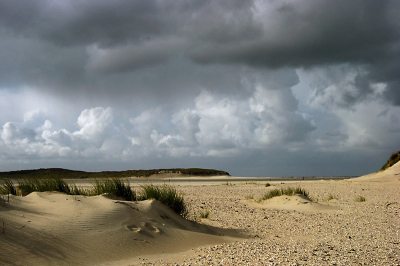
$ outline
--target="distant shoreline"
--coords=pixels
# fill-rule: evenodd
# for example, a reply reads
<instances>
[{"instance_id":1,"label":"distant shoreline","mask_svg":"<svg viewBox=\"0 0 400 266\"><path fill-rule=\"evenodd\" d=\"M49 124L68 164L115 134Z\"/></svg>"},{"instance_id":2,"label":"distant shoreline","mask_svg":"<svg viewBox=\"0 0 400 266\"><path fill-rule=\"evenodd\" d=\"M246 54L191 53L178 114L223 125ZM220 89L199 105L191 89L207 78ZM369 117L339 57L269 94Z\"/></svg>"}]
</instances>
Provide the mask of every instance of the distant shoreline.
<instances>
[{"instance_id":1,"label":"distant shoreline","mask_svg":"<svg viewBox=\"0 0 400 266\"><path fill-rule=\"evenodd\" d=\"M72 179L84 179L117 178L170 178L173 176L185 177L183 176L231 176L228 172L219 170L196 168L179 168L163 169L135 170L113 171L87 172L86 171L72 170L60 168L39 168L41 169L21 170L4 172L0 172L0 178L16 179L39 178L49 178Z\"/></svg>"},{"instance_id":2,"label":"distant shoreline","mask_svg":"<svg viewBox=\"0 0 400 266\"><path fill-rule=\"evenodd\" d=\"M358 176L314 176L282 177L239 177L231 176L228 172L219 170L196 168L183 168L161 169L139 170L110 171L90 172L57 168L42 168L40 169L11 171L5 172L0 172L0 179L25 179L36 178L40 179L45 178L55 178L77 180L105 179L112 178L128 179L133 182L140 182L148 180L159 180L163 181L171 179L186 182L194 181L198 182L211 180L214 181L242 181L246 182L261 181L288 181L315 180L324 179L322 180L332 179L337 180L354 178Z\"/></svg>"},{"instance_id":3,"label":"distant shoreline","mask_svg":"<svg viewBox=\"0 0 400 266\"><path fill-rule=\"evenodd\" d=\"M305 182L329 181L331 180L338 181L340 180L351 179L351 177L304 177L304 179L301 177L295 177L291 178L283 177L280 178L276 177L242 177L222 176L218 176L204 177L198 176L200 177L183 177L161 178L126 178L127 182L129 182L131 186L140 186L146 184L164 184L178 186L202 186L219 185L250 184L264 184L269 183L274 184ZM73 183L77 185L83 186L90 185L92 179L63 179L68 183Z\"/></svg>"}]
</instances>

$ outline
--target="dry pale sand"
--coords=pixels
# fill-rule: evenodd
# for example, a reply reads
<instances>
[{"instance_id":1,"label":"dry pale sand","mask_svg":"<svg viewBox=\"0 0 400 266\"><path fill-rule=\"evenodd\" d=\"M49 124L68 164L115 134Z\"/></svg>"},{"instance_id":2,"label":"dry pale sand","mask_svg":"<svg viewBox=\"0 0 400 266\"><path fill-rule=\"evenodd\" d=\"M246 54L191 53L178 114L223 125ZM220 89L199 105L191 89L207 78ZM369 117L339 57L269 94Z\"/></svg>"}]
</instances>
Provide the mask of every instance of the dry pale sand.
<instances>
[{"instance_id":1,"label":"dry pale sand","mask_svg":"<svg viewBox=\"0 0 400 266\"><path fill-rule=\"evenodd\" d=\"M260 184L247 183L228 185L177 186L178 191L183 192L190 212L188 220L182 218L156 201L126 202L101 196L93 197L71 196L59 193L33 193L25 197L10 197L10 203L0 202L0 265L7 265L400 265L400 162L386 171L351 180L303 182L284 184L275 184L270 187ZM311 200L299 196L281 196L260 203L256 201L269 190L287 186L299 186L309 192ZM200 219L199 214L206 211L210 212L208 219ZM361 203L355 199L361 195L367 200Z\"/></svg>"},{"instance_id":2,"label":"dry pale sand","mask_svg":"<svg viewBox=\"0 0 400 266\"><path fill-rule=\"evenodd\" d=\"M25 197L10 197L10 203L3 203L0 208L1 213L0 220L5 225L4 232L0 236L0 259L1 265L122 265L135 264L141 256L177 252L204 245L214 244L231 241L229 237L230 231L206 226L186 220L162 204L156 201L130 202L116 200L104 196L88 197L67 195L56 192L34 192Z\"/></svg>"}]
</instances>

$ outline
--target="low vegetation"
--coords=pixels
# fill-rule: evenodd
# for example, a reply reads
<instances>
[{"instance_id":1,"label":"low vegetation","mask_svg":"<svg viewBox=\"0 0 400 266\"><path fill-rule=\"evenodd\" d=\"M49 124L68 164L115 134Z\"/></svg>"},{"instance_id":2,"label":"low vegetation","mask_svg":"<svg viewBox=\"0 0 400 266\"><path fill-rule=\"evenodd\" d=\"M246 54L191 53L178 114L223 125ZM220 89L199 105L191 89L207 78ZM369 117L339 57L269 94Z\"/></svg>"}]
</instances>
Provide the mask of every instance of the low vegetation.
<instances>
[{"instance_id":1,"label":"low vegetation","mask_svg":"<svg viewBox=\"0 0 400 266\"><path fill-rule=\"evenodd\" d=\"M298 187L299 188L286 187L288 188L275 189L271 190L260 199L259 201L271 199L271 198L284 195L292 196L293 195L300 195L304 196L308 198L308 194L309 195L307 191L303 189Z\"/></svg>"},{"instance_id":2,"label":"low vegetation","mask_svg":"<svg viewBox=\"0 0 400 266\"><path fill-rule=\"evenodd\" d=\"M398 162L399 160L400 162L400 151L393 153L392 154L386 163L381 169L382 171L392 166Z\"/></svg>"},{"instance_id":3,"label":"low vegetation","mask_svg":"<svg viewBox=\"0 0 400 266\"><path fill-rule=\"evenodd\" d=\"M357 196L355 199L356 202L365 202L366 200L366 198L362 196Z\"/></svg>"},{"instance_id":4,"label":"low vegetation","mask_svg":"<svg viewBox=\"0 0 400 266\"><path fill-rule=\"evenodd\" d=\"M97 180L93 183L92 182L93 188L93 194L95 195L99 195L107 193L114 196L123 198L124 199L128 201L135 201L136 199L136 194L131 188L128 184L130 183L126 184L118 178L114 178L110 180L106 180L101 182Z\"/></svg>"},{"instance_id":5,"label":"low vegetation","mask_svg":"<svg viewBox=\"0 0 400 266\"><path fill-rule=\"evenodd\" d=\"M183 195L177 192L175 188L166 185L160 186L148 185L144 185L146 186L142 186L143 191L143 195L137 199L143 200L150 199L154 199L163 203L169 206L177 213L185 217L186 217L188 213L185 202L184 203Z\"/></svg>"},{"instance_id":6,"label":"low vegetation","mask_svg":"<svg viewBox=\"0 0 400 266\"><path fill-rule=\"evenodd\" d=\"M335 199L336 199L337 201L338 197L331 194L327 197L327 201L329 201Z\"/></svg>"},{"instance_id":7,"label":"low vegetation","mask_svg":"<svg viewBox=\"0 0 400 266\"><path fill-rule=\"evenodd\" d=\"M17 193L15 185L10 180L6 179L7 180L3 180L0 186L0 194L5 195L9 194L14 195L18 194Z\"/></svg>"},{"instance_id":8,"label":"low vegetation","mask_svg":"<svg viewBox=\"0 0 400 266\"><path fill-rule=\"evenodd\" d=\"M210 211L208 210L204 210L206 211L202 211L200 214L200 218L205 219L207 219L209 217L210 213Z\"/></svg>"},{"instance_id":9,"label":"low vegetation","mask_svg":"<svg viewBox=\"0 0 400 266\"><path fill-rule=\"evenodd\" d=\"M252 195L247 195L246 198L247 200L254 199L254 196Z\"/></svg>"},{"instance_id":10,"label":"low vegetation","mask_svg":"<svg viewBox=\"0 0 400 266\"><path fill-rule=\"evenodd\" d=\"M117 178L110 179L103 181L95 180L92 184L92 188L86 189L78 187L74 184L67 184L64 180L57 178L52 178L50 179L27 179L18 182L18 186L15 186L12 181L6 179L1 181L0 186L0 194L4 195L8 194L25 196L33 192L57 191L72 195L77 195L92 196L104 194L106 193L110 195L122 198L128 201L154 199L163 203L172 208L177 213L186 218L188 212L184 200L183 195L177 192L175 188L166 185L160 186L149 185L143 186L141 195L138 197L135 192L128 184Z\"/></svg>"},{"instance_id":11,"label":"low vegetation","mask_svg":"<svg viewBox=\"0 0 400 266\"><path fill-rule=\"evenodd\" d=\"M21 181L17 182L19 183L18 188L20 195L25 196L35 191L39 192L50 191L57 191L62 192L68 194L70 194L70 188L63 180L55 178L53 179L28 179Z\"/></svg>"}]
</instances>

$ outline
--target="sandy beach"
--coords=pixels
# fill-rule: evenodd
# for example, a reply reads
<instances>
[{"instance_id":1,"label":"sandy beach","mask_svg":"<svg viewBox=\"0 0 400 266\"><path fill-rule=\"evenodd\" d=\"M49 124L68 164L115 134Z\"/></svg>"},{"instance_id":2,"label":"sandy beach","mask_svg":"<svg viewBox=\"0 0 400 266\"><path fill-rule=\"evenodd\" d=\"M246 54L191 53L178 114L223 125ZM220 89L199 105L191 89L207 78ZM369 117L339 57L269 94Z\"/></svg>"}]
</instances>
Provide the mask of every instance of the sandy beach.
<instances>
[{"instance_id":1,"label":"sandy beach","mask_svg":"<svg viewBox=\"0 0 400 266\"><path fill-rule=\"evenodd\" d=\"M55 192L35 192L25 197L11 196L10 202L0 201L0 265L7 265L400 265L400 164L398 163L387 170L355 179L284 182L274 182L267 188L263 182L239 182L223 184L173 184L183 194L189 210L187 220L177 214L157 201L128 202L102 195L93 197L73 196ZM309 198L298 196L282 196L259 202L260 198L270 190L288 187L302 187L309 192ZM209 212L208 218L201 218L201 214Z\"/></svg>"}]
</instances>

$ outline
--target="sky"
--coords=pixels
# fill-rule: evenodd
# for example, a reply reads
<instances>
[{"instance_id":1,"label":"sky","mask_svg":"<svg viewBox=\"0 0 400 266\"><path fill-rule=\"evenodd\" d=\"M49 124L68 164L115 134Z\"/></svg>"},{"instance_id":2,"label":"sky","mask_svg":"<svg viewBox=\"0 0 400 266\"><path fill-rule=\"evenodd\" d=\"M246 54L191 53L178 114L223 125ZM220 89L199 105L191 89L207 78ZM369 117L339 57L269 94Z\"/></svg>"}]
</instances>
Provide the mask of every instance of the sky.
<instances>
[{"instance_id":1,"label":"sky","mask_svg":"<svg viewBox=\"0 0 400 266\"><path fill-rule=\"evenodd\" d=\"M197 0L0 0L0 171L58 167L86 171L197 167L224 170L235 176L355 176L378 171L393 151L400 151L400 2L395 0L338 0L334 1L260 0L203 1Z\"/></svg>"}]
</instances>

